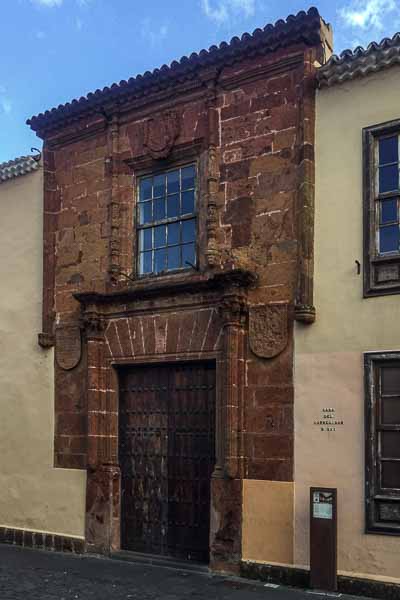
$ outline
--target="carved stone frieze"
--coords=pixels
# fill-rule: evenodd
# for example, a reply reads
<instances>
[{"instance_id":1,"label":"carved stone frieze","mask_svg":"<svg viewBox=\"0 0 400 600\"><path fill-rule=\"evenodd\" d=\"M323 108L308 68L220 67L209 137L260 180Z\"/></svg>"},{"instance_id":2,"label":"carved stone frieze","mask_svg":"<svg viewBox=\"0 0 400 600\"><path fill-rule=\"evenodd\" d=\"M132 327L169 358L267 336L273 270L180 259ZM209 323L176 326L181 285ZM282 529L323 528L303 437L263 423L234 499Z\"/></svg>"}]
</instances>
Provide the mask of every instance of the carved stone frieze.
<instances>
[{"instance_id":1,"label":"carved stone frieze","mask_svg":"<svg viewBox=\"0 0 400 600\"><path fill-rule=\"evenodd\" d=\"M232 293L224 296L220 305L220 312L224 325L242 325L247 317L248 309L246 299L244 296L238 293Z\"/></svg>"},{"instance_id":2,"label":"carved stone frieze","mask_svg":"<svg viewBox=\"0 0 400 600\"><path fill-rule=\"evenodd\" d=\"M86 333L86 337L90 338L103 337L106 327L107 322L103 315L99 314L96 310L88 309L83 314L81 318L81 323Z\"/></svg>"},{"instance_id":3,"label":"carved stone frieze","mask_svg":"<svg viewBox=\"0 0 400 600\"><path fill-rule=\"evenodd\" d=\"M251 306L249 313L249 341L252 352L258 356L264 358L271 358L276 356L282 352L288 343L288 308L286 303L274 303L274 304Z\"/></svg>"}]
</instances>

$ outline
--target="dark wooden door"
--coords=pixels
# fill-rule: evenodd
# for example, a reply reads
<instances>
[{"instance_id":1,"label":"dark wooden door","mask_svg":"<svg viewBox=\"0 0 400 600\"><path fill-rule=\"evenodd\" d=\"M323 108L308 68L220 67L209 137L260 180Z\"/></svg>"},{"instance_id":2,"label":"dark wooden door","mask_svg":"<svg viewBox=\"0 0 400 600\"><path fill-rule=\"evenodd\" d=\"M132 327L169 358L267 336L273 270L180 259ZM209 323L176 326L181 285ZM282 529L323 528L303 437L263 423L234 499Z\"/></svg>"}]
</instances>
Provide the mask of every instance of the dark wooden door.
<instances>
[{"instance_id":1,"label":"dark wooden door","mask_svg":"<svg viewBox=\"0 0 400 600\"><path fill-rule=\"evenodd\" d=\"M209 556L210 483L215 460L215 370L213 364L193 364L139 367L120 370L120 396L119 445L122 487L121 504L121 545L123 549L162 555L197 561L207 561Z\"/></svg>"}]
</instances>

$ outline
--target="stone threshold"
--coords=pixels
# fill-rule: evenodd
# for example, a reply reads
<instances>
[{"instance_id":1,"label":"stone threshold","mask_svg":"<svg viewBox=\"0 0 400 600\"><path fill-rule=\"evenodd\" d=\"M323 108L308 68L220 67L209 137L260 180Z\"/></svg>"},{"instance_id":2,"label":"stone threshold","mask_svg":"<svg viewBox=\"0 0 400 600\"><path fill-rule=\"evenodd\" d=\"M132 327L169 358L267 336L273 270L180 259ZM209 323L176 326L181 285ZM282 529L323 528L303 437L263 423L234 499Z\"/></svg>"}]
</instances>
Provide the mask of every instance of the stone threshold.
<instances>
[{"instance_id":1,"label":"stone threshold","mask_svg":"<svg viewBox=\"0 0 400 600\"><path fill-rule=\"evenodd\" d=\"M241 561L240 568L240 575L245 578L259 580L291 587L296 587L307 589L310 587L310 574L309 570L293 567L265 564L248 561ZM400 585L374 580L357 578L348 576L338 575L338 588L337 592L349 595L375 598L379 600L400 600Z\"/></svg>"},{"instance_id":2,"label":"stone threshold","mask_svg":"<svg viewBox=\"0 0 400 600\"><path fill-rule=\"evenodd\" d=\"M42 532L38 532L34 531L4 527L0 527L0 544L6 544L42 550L63 552L81 554L85 553L85 541L82 539Z\"/></svg>"},{"instance_id":3,"label":"stone threshold","mask_svg":"<svg viewBox=\"0 0 400 600\"><path fill-rule=\"evenodd\" d=\"M139 563L147 565L165 567L174 569L199 573L209 573L210 570L207 564L190 561L181 560L166 556L149 554L130 551L120 550L111 552L110 557L113 559L135 563Z\"/></svg>"}]
</instances>

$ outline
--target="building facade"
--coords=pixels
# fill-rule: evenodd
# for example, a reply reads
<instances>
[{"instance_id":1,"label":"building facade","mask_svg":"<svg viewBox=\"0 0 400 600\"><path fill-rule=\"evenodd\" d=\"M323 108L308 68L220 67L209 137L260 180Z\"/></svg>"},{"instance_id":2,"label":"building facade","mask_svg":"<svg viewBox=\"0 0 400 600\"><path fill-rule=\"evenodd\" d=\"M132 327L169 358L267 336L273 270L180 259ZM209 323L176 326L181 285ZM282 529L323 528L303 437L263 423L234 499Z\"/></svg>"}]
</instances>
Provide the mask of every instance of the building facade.
<instances>
[{"instance_id":1,"label":"building facade","mask_svg":"<svg viewBox=\"0 0 400 600\"><path fill-rule=\"evenodd\" d=\"M42 348L55 348L55 467L86 475L85 549L105 553L120 549L208 561L213 568L238 571L241 559L293 563L294 449L293 408L293 321L313 322L315 314L312 299L315 95L316 69L330 52L331 32L314 8L216 47L100 91L32 118L28 123L44 141L44 259Z\"/></svg>"},{"instance_id":2,"label":"building facade","mask_svg":"<svg viewBox=\"0 0 400 600\"><path fill-rule=\"evenodd\" d=\"M37 332L41 329L42 311L43 198L43 166L39 155L23 157L0 165L0 273L2 284L0 307L0 402L1 409L0 430L0 483L1 487L0 508L0 541L52 548L56 545L62 550L65 540L77 539L76 549L83 545L84 529L85 485L86 475L84 471L54 469L54 401L53 350L45 352L37 345Z\"/></svg>"},{"instance_id":3,"label":"building facade","mask_svg":"<svg viewBox=\"0 0 400 600\"><path fill-rule=\"evenodd\" d=\"M296 483L294 560L298 566L308 566L309 487L322 485L338 488L338 570L342 575L399 583L400 529L400 367L399 278L398 147L400 116L398 93L400 86L400 39L398 35L392 39L332 58L318 73L319 89L317 95L316 145L315 248L315 299L317 318L312 327L295 326L295 479Z\"/></svg>"}]
</instances>

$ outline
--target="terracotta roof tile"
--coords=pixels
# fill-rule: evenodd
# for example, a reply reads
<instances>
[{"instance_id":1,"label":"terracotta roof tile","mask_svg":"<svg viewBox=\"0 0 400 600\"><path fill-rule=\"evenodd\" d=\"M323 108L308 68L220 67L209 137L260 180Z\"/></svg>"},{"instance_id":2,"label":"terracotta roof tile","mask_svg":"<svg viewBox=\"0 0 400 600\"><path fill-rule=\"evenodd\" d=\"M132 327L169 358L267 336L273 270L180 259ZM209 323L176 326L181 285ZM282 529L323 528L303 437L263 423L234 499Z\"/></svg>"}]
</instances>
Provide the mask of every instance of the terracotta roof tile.
<instances>
[{"instance_id":1,"label":"terracotta roof tile","mask_svg":"<svg viewBox=\"0 0 400 600\"><path fill-rule=\"evenodd\" d=\"M332 55L327 63L320 68L317 75L320 87L330 86L365 76L400 63L400 33L396 33L392 38L385 38L379 43L374 42L370 43L366 49L362 47L357 47L354 51L350 50L345 50L339 55Z\"/></svg>"},{"instance_id":2,"label":"terracotta roof tile","mask_svg":"<svg viewBox=\"0 0 400 600\"><path fill-rule=\"evenodd\" d=\"M29 173L35 171L39 168L40 155L35 156L22 156L7 162L0 163L0 184L9 180Z\"/></svg>"},{"instance_id":3,"label":"terracotta roof tile","mask_svg":"<svg viewBox=\"0 0 400 600\"><path fill-rule=\"evenodd\" d=\"M285 20L279 20L274 25L270 24L262 29L257 29L251 34L245 33L240 37L233 37L229 43L223 42L217 46L213 45L207 50L203 49L198 53L192 53L189 57L184 56L178 61L174 61L170 64L120 82L88 94L33 117L26 122L34 130L39 132L52 128L86 113L94 112L107 103L117 99L121 103L133 97L138 97L156 90L161 90L167 87L194 77L199 69L203 67L216 67L226 64L231 64L247 55L273 51L277 49L298 43L313 45L319 43L321 39L321 18L316 8L310 8L307 13L302 11L295 15L291 15Z\"/></svg>"}]
</instances>

